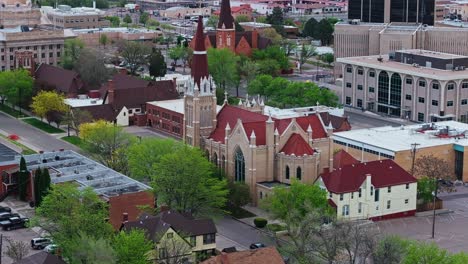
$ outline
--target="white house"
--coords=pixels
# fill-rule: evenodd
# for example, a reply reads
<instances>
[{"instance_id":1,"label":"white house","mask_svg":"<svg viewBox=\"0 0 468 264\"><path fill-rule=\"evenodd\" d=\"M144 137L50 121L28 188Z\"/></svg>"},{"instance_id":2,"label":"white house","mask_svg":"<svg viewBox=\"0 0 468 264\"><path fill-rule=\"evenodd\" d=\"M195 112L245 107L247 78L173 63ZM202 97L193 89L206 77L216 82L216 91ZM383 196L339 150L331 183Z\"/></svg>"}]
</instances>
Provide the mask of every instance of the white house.
<instances>
[{"instance_id":1,"label":"white house","mask_svg":"<svg viewBox=\"0 0 468 264\"><path fill-rule=\"evenodd\" d=\"M323 174L318 180L319 185L327 191L330 204L335 207L338 219L362 219L379 220L409 216L413 216L416 212L417 188L417 180L410 174L392 160L383 160L361 163L348 161L346 165L334 167L333 171Z\"/></svg>"}]
</instances>

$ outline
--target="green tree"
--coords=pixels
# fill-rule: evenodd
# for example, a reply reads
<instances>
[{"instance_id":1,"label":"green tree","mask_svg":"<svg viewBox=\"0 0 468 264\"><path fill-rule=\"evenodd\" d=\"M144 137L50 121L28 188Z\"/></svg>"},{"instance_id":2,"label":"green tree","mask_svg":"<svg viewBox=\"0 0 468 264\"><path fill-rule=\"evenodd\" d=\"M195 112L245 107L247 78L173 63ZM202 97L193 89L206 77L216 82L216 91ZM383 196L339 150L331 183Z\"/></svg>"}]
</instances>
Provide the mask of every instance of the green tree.
<instances>
[{"instance_id":1,"label":"green tree","mask_svg":"<svg viewBox=\"0 0 468 264\"><path fill-rule=\"evenodd\" d=\"M171 153L175 151L175 149L179 148L184 145L180 143L171 139L147 138L142 138L141 142L136 143L131 145L127 150L130 175L135 179L144 181L149 180L152 176L156 174L156 166L160 161L162 156Z\"/></svg>"},{"instance_id":2,"label":"green tree","mask_svg":"<svg viewBox=\"0 0 468 264\"><path fill-rule=\"evenodd\" d=\"M228 197L228 203L230 207L234 207L238 208L248 204L251 200L250 193L250 188L247 184L240 182L236 182L232 180L228 181L228 188L229 192Z\"/></svg>"},{"instance_id":3,"label":"green tree","mask_svg":"<svg viewBox=\"0 0 468 264\"><path fill-rule=\"evenodd\" d=\"M264 201L263 207L269 211L275 219L285 220L290 219L290 215L293 211L298 216L305 217L309 211L308 206L319 209L322 209L328 211L327 193L317 185L304 184L294 179L289 187L277 187L273 189L273 193L267 197Z\"/></svg>"},{"instance_id":4,"label":"green tree","mask_svg":"<svg viewBox=\"0 0 468 264\"><path fill-rule=\"evenodd\" d=\"M129 41L124 44L122 48L121 55L128 64L130 69L130 73L134 75L137 69L141 66L147 63L147 58L150 54L151 50L148 46L140 42L137 42Z\"/></svg>"},{"instance_id":5,"label":"green tree","mask_svg":"<svg viewBox=\"0 0 468 264\"><path fill-rule=\"evenodd\" d=\"M171 58L174 62L174 66L177 66L177 62L184 57L185 53L186 52L185 47L182 46L180 41L180 44L175 47L171 48L168 54L170 59ZM179 40L178 41L179 43Z\"/></svg>"},{"instance_id":6,"label":"green tree","mask_svg":"<svg viewBox=\"0 0 468 264\"><path fill-rule=\"evenodd\" d=\"M74 236L66 243L66 248L71 251L63 254L67 257L68 263L73 264L81 264L86 263L95 264L116 264L116 258L115 253L113 249L110 244L109 239L101 237L96 238L96 237L82 233L79 234Z\"/></svg>"},{"instance_id":7,"label":"green tree","mask_svg":"<svg viewBox=\"0 0 468 264\"><path fill-rule=\"evenodd\" d=\"M63 254L66 259L75 260L81 248L77 248L78 245L83 244L82 239L89 238L95 241L102 239L106 240L110 239L113 233L113 228L106 220L108 217L108 209L105 201L100 198L91 188L78 189L76 185L71 183L64 183L51 186L48 195L44 197L40 206L36 210L36 214L31 223L34 225L39 226L49 234L53 240L62 250ZM82 262L70 261L70 263L84 263ZM88 262L92 264L97 262Z\"/></svg>"},{"instance_id":8,"label":"green tree","mask_svg":"<svg viewBox=\"0 0 468 264\"><path fill-rule=\"evenodd\" d=\"M214 15L211 15L206 23L205 27L210 27L214 29L218 28L217 27L218 21L219 21L219 17Z\"/></svg>"},{"instance_id":9,"label":"green tree","mask_svg":"<svg viewBox=\"0 0 468 264\"><path fill-rule=\"evenodd\" d=\"M299 63L300 73L302 73L302 66L306 63L308 59L312 58L315 54L315 49L313 46L307 45L309 46L303 45L299 53Z\"/></svg>"},{"instance_id":10,"label":"green tree","mask_svg":"<svg viewBox=\"0 0 468 264\"><path fill-rule=\"evenodd\" d=\"M327 53L323 54L319 56L320 60L321 60L326 63L330 66L334 61L334 54L332 53Z\"/></svg>"},{"instance_id":11,"label":"green tree","mask_svg":"<svg viewBox=\"0 0 468 264\"><path fill-rule=\"evenodd\" d=\"M238 84L236 88L236 97L239 97L239 87L242 83L240 82L244 81L245 85L248 87L250 83L256 76L258 72L258 66L255 62L251 61L248 57L244 56L239 56L239 60L237 64L237 70L239 74L239 80Z\"/></svg>"},{"instance_id":12,"label":"green tree","mask_svg":"<svg viewBox=\"0 0 468 264\"><path fill-rule=\"evenodd\" d=\"M20 160L20 165L18 175L19 180L18 184L18 188L19 198L22 201L26 201L27 195L27 191L30 178L30 173L27 169L26 161L25 160L23 156L22 156Z\"/></svg>"},{"instance_id":13,"label":"green tree","mask_svg":"<svg viewBox=\"0 0 468 264\"><path fill-rule=\"evenodd\" d=\"M127 28L129 24L132 24L132 19L128 13L123 19L123 22L127 24Z\"/></svg>"},{"instance_id":14,"label":"green tree","mask_svg":"<svg viewBox=\"0 0 468 264\"><path fill-rule=\"evenodd\" d=\"M276 62L282 70L286 70L290 69L291 66L288 58L285 53L280 47L281 46L271 46L267 48L262 50L254 50L253 54L252 55L252 59L258 63L262 60L275 60Z\"/></svg>"},{"instance_id":15,"label":"green tree","mask_svg":"<svg viewBox=\"0 0 468 264\"><path fill-rule=\"evenodd\" d=\"M223 49L216 49L210 48L208 51L208 64L209 70L216 84L222 91L226 91L226 88L234 86L239 78L239 74L237 70L237 61L240 59L230 50L225 48Z\"/></svg>"},{"instance_id":16,"label":"green tree","mask_svg":"<svg viewBox=\"0 0 468 264\"><path fill-rule=\"evenodd\" d=\"M259 33L260 35L261 36L265 38L270 39L273 45L277 45L280 44L283 39L283 37L273 28L265 28Z\"/></svg>"},{"instance_id":17,"label":"green tree","mask_svg":"<svg viewBox=\"0 0 468 264\"><path fill-rule=\"evenodd\" d=\"M281 68L277 60L273 59L266 59L258 61L257 60L256 66L257 64L258 72L259 74L263 74L270 75L275 77L279 75L280 73Z\"/></svg>"},{"instance_id":18,"label":"green tree","mask_svg":"<svg viewBox=\"0 0 468 264\"><path fill-rule=\"evenodd\" d=\"M236 22L240 23L244 22L248 22L251 21L248 16L244 15L238 15L235 19Z\"/></svg>"},{"instance_id":19,"label":"green tree","mask_svg":"<svg viewBox=\"0 0 468 264\"><path fill-rule=\"evenodd\" d=\"M256 77L256 78L252 80L248 86L248 93L253 95L257 94L262 95L266 95L265 88L266 87L268 87L273 80L273 78L271 75L261 74Z\"/></svg>"},{"instance_id":20,"label":"green tree","mask_svg":"<svg viewBox=\"0 0 468 264\"><path fill-rule=\"evenodd\" d=\"M77 38L72 38L74 39L69 39L65 40L64 47L64 54L61 59L61 64L63 68L68 69L73 69L79 57L81 52L84 48L85 45L84 45L83 41Z\"/></svg>"},{"instance_id":21,"label":"green tree","mask_svg":"<svg viewBox=\"0 0 468 264\"><path fill-rule=\"evenodd\" d=\"M111 27L119 27L120 25L120 18L117 16L109 16L105 18L105 19L110 21L111 25Z\"/></svg>"},{"instance_id":22,"label":"green tree","mask_svg":"<svg viewBox=\"0 0 468 264\"><path fill-rule=\"evenodd\" d=\"M83 148L89 152L94 158L106 166L111 168L124 174L127 174L128 170L128 166L127 149L135 139L129 134L125 132L122 128L102 120L92 123L87 123L80 125L79 129L80 131L80 138L84 141Z\"/></svg>"},{"instance_id":23,"label":"green tree","mask_svg":"<svg viewBox=\"0 0 468 264\"><path fill-rule=\"evenodd\" d=\"M404 240L399 237L395 236L387 236L382 239L378 243L374 253L372 255L373 263L388 264L400 264L404 258L406 253L406 249L410 243L408 241Z\"/></svg>"},{"instance_id":24,"label":"green tree","mask_svg":"<svg viewBox=\"0 0 468 264\"><path fill-rule=\"evenodd\" d=\"M288 57L297 49L297 45L295 41L293 41L286 39L284 39L280 41L280 45L286 56Z\"/></svg>"},{"instance_id":25,"label":"green tree","mask_svg":"<svg viewBox=\"0 0 468 264\"><path fill-rule=\"evenodd\" d=\"M284 35L284 15L283 10L279 7L274 7L271 14L267 15L267 17L266 19L268 23L272 25L272 26L280 35Z\"/></svg>"},{"instance_id":26,"label":"green tree","mask_svg":"<svg viewBox=\"0 0 468 264\"><path fill-rule=\"evenodd\" d=\"M12 105L16 105L20 108L24 106L23 104L30 101L33 91L33 79L28 71L24 69L18 69L16 70L8 71L4 71L0 73L0 94L6 97L7 99Z\"/></svg>"},{"instance_id":27,"label":"green tree","mask_svg":"<svg viewBox=\"0 0 468 264\"><path fill-rule=\"evenodd\" d=\"M331 44L333 38L334 28L333 24L327 19L322 19L317 25L316 29L317 35L317 39L320 39L322 45L327 46Z\"/></svg>"},{"instance_id":28,"label":"green tree","mask_svg":"<svg viewBox=\"0 0 468 264\"><path fill-rule=\"evenodd\" d=\"M417 198L423 200L424 203L432 202L433 198L433 193L435 190L435 183L434 179L431 179L425 176L418 179L417 190Z\"/></svg>"},{"instance_id":29,"label":"green tree","mask_svg":"<svg viewBox=\"0 0 468 264\"><path fill-rule=\"evenodd\" d=\"M154 50L149 58L149 73L153 78L166 76L165 75L167 71L167 67L164 56L162 55L160 50L158 49Z\"/></svg>"},{"instance_id":30,"label":"green tree","mask_svg":"<svg viewBox=\"0 0 468 264\"><path fill-rule=\"evenodd\" d=\"M203 155L200 149L184 146L176 149L171 153L164 155L156 165L155 173L152 184L158 203L167 205L173 209L182 212L189 212L197 216L211 216L220 213L226 204L228 192L226 188L226 180L220 180L213 175L213 166Z\"/></svg>"},{"instance_id":31,"label":"green tree","mask_svg":"<svg viewBox=\"0 0 468 264\"><path fill-rule=\"evenodd\" d=\"M303 31L303 35L308 37L317 38L317 33L318 23L316 19L312 17L306 22Z\"/></svg>"},{"instance_id":32,"label":"green tree","mask_svg":"<svg viewBox=\"0 0 468 264\"><path fill-rule=\"evenodd\" d=\"M106 68L104 54L98 51L90 50L85 50L81 52L80 51L80 55L74 68L80 75L81 78L88 88L89 89L99 89L103 83L109 79L110 75L110 70Z\"/></svg>"},{"instance_id":33,"label":"green tree","mask_svg":"<svg viewBox=\"0 0 468 264\"><path fill-rule=\"evenodd\" d=\"M90 112L86 110L82 110L79 108L75 108L69 110L66 115L66 121L69 126L74 130L75 130L76 135L79 136L79 128L81 124L85 123L89 123L93 121L93 118Z\"/></svg>"},{"instance_id":34,"label":"green tree","mask_svg":"<svg viewBox=\"0 0 468 264\"><path fill-rule=\"evenodd\" d=\"M403 262L403 264L412 264L416 263L421 264L451 264L450 255L445 249L441 249L434 243L419 242L413 241L415 242L410 243L407 248L407 252Z\"/></svg>"},{"instance_id":35,"label":"green tree","mask_svg":"<svg viewBox=\"0 0 468 264\"><path fill-rule=\"evenodd\" d=\"M143 12L140 16L139 19L139 23L144 25L145 27L149 19L150 18L148 13L147 12Z\"/></svg>"},{"instance_id":36,"label":"green tree","mask_svg":"<svg viewBox=\"0 0 468 264\"><path fill-rule=\"evenodd\" d=\"M101 34L99 39L99 43L105 47L106 47L106 46L108 42L108 38L106 34Z\"/></svg>"},{"instance_id":37,"label":"green tree","mask_svg":"<svg viewBox=\"0 0 468 264\"><path fill-rule=\"evenodd\" d=\"M156 247L153 242L147 239L145 234L143 230L134 229L129 232L125 232L121 231L113 238L112 243L113 248L116 254L117 260L116 264L149 264L153 263L150 259L149 261L147 254Z\"/></svg>"},{"instance_id":38,"label":"green tree","mask_svg":"<svg viewBox=\"0 0 468 264\"><path fill-rule=\"evenodd\" d=\"M52 91L40 91L36 96L32 98L33 101L31 105L31 108L34 113L42 119L47 116L48 113L52 111L56 111L60 113L65 113L68 109L68 108L64 101L65 97L61 94L56 93L58 92ZM48 119L49 125L52 120Z\"/></svg>"},{"instance_id":39,"label":"green tree","mask_svg":"<svg viewBox=\"0 0 468 264\"><path fill-rule=\"evenodd\" d=\"M43 169L39 168L35 170L34 177L34 196L35 207L39 207L42 202L43 198L48 194L50 188L51 180L49 172L49 170L45 168Z\"/></svg>"}]
</instances>

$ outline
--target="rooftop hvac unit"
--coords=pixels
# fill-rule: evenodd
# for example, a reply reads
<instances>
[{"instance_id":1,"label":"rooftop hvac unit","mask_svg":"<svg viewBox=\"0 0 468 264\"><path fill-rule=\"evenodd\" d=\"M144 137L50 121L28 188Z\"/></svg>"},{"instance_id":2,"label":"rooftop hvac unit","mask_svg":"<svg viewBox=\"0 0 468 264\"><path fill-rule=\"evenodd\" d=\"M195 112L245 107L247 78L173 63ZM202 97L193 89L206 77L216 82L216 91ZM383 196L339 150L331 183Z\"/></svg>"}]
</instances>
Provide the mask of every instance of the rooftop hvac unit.
<instances>
[{"instance_id":1,"label":"rooftop hvac unit","mask_svg":"<svg viewBox=\"0 0 468 264\"><path fill-rule=\"evenodd\" d=\"M96 104L98 102L95 100L91 100L90 103L92 104Z\"/></svg>"}]
</instances>

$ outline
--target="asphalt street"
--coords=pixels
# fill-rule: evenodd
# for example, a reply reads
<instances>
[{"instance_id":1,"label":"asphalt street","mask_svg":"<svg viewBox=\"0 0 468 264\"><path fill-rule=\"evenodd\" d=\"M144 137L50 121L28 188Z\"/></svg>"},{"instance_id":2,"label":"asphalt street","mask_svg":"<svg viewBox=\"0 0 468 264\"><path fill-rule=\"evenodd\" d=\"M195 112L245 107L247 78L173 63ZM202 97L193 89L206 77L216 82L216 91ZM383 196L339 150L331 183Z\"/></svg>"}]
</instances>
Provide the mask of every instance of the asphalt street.
<instances>
[{"instance_id":1,"label":"asphalt street","mask_svg":"<svg viewBox=\"0 0 468 264\"><path fill-rule=\"evenodd\" d=\"M33 149L38 150L49 151L63 149L78 151L79 149L73 145L66 142L58 139L51 135L45 133L40 130L33 127L21 121L4 114L5 113L0 112L0 130L4 131L9 134L15 134L19 136L21 141L22 141L28 146L34 146Z\"/></svg>"}]
</instances>

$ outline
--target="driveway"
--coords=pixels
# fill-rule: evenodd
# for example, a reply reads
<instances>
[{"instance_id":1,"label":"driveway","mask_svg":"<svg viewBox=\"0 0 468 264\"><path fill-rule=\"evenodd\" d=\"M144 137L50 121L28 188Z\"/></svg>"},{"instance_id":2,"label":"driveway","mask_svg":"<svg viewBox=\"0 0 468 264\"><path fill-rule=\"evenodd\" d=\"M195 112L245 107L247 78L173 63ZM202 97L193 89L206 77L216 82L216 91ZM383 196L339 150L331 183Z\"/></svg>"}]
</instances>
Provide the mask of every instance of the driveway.
<instances>
[{"instance_id":1,"label":"driveway","mask_svg":"<svg viewBox=\"0 0 468 264\"><path fill-rule=\"evenodd\" d=\"M383 233L400 235L400 236L423 241L433 241L441 247L453 252L468 251L468 227L468 188L464 187L458 187L459 191L454 193L441 195L441 198L444 202L444 208L452 210L454 212L436 216L435 233L435 238L431 239L432 227L432 216L424 217L412 217L376 222Z\"/></svg>"},{"instance_id":2,"label":"driveway","mask_svg":"<svg viewBox=\"0 0 468 264\"><path fill-rule=\"evenodd\" d=\"M1 112L0 113L0 130L5 132L9 134L17 134L20 138L20 142L33 149L37 151L41 150L45 151L49 151L63 149L78 151L79 149L75 146L52 136L21 121L11 117Z\"/></svg>"}]
</instances>

